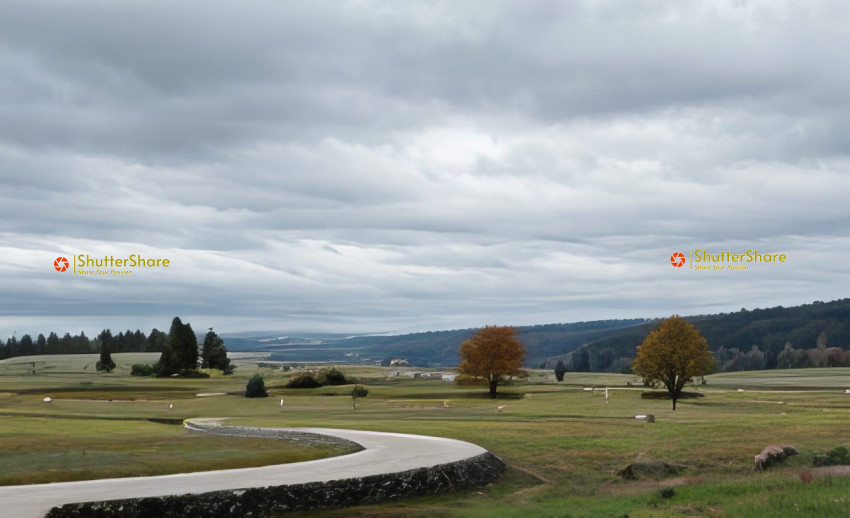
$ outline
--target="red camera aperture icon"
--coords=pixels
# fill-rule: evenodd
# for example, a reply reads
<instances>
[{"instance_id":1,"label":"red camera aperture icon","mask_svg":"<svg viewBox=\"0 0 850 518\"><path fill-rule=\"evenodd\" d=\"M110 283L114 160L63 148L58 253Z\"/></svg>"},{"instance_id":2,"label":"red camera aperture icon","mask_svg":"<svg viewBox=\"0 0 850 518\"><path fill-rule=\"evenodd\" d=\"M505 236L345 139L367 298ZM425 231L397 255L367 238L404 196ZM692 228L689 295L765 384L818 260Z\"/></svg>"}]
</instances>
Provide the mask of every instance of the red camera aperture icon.
<instances>
[{"instance_id":1,"label":"red camera aperture icon","mask_svg":"<svg viewBox=\"0 0 850 518\"><path fill-rule=\"evenodd\" d=\"M54 262L54 267L56 271L61 272L66 271L69 267L69 261L64 257L57 257Z\"/></svg>"},{"instance_id":2,"label":"red camera aperture icon","mask_svg":"<svg viewBox=\"0 0 850 518\"><path fill-rule=\"evenodd\" d=\"M671 255L670 259L672 266L678 268L684 265L686 260L684 255L680 252L676 252Z\"/></svg>"}]
</instances>

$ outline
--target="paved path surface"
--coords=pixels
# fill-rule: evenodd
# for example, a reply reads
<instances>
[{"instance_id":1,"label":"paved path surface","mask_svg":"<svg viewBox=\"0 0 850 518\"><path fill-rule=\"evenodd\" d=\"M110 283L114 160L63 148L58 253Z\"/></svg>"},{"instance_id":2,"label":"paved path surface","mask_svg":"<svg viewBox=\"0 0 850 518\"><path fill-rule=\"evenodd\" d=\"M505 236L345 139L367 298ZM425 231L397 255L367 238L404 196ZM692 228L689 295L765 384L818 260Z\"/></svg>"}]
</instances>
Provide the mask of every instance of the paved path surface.
<instances>
[{"instance_id":1,"label":"paved path surface","mask_svg":"<svg viewBox=\"0 0 850 518\"><path fill-rule=\"evenodd\" d=\"M459 461L485 453L485 449L473 444L451 439L403 434L320 428L299 428L286 430L327 435L353 441L363 446L364 450L351 454L312 461L259 467L147 477L140 477L0 487L0 515L19 518L42 517L53 507L69 503L115 499L172 495L254 487L277 486L310 482L317 482L397 472Z\"/></svg>"}]
</instances>

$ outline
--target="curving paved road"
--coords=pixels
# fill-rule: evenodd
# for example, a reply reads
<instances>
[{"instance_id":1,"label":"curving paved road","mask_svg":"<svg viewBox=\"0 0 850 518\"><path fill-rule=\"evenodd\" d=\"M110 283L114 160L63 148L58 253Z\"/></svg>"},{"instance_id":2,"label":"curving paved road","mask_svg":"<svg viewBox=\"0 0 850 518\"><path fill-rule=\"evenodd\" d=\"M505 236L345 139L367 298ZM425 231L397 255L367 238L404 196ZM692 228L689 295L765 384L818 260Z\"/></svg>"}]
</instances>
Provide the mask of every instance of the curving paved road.
<instances>
[{"instance_id":1,"label":"curving paved road","mask_svg":"<svg viewBox=\"0 0 850 518\"><path fill-rule=\"evenodd\" d=\"M317 482L398 472L464 460L485 453L485 449L473 444L452 439L414 435L337 429L309 428L279 429L327 435L356 442L365 448L352 454L311 461L259 467L146 477L138 477L0 487L0 515L24 518L42 517L53 507L68 503L185 494L254 487L277 486L310 482Z\"/></svg>"}]
</instances>

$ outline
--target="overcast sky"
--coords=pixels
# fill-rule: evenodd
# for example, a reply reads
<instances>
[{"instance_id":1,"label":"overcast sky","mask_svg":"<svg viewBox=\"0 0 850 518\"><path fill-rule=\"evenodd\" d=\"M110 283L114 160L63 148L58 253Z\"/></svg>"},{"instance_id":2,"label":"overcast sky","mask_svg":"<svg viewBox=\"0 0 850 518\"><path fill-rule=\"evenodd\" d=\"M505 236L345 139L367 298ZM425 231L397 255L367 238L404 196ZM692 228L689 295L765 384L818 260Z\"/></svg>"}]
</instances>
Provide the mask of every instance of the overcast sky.
<instances>
[{"instance_id":1,"label":"overcast sky","mask_svg":"<svg viewBox=\"0 0 850 518\"><path fill-rule=\"evenodd\" d=\"M847 298L850 278L850 4L845 2L611 1L280 2L276 1L120 2L74 1L0 2L0 338L23 333L165 328L177 314L199 331L289 330L389 332L692 314ZM132 276L86 277L53 270L54 258L84 253L95 257L140 255L171 259L169 269L136 270ZM703 250L785 252L787 263L754 265L746 272L698 272L670 265L671 253Z\"/></svg>"}]
</instances>

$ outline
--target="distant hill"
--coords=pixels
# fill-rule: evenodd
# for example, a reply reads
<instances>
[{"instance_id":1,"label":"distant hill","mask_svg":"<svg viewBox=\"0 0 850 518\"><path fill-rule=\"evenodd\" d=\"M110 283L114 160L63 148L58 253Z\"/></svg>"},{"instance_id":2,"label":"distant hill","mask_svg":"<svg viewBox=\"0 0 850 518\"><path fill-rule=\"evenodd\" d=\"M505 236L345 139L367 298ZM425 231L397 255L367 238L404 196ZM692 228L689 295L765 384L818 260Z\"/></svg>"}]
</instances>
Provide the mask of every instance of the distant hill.
<instances>
[{"instance_id":1,"label":"distant hill","mask_svg":"<svg viewBox=\"0 0 850 518\"><path fill-rule=\"evenodd\" d=\"M336 335L276 336L272 333L261 336L223 336L229 351L258 351L271 353L271 360L301 362L370 363L387 362L392 359L406 359L411 365L437 367L458 365L459 357L459 347L461 343L474 335L477 329L434 331L392 336L346 336ZM647 319L629 319L529 326L518 326L519 337L525 343L529 353L526 364L537 365L553 356L565 354L583 345L637 325L645 323Z\"/></svg>"},{"instance_id":2,"label":"distant hill","mask_svg":"<svg viewBox=\"0 0 850 518\"><path fill-rule=\"evenodd\" d=\"M724 371L827 366L850 366L850 322L850 298L825 303L819 301L799 306L748 310L744 309L737 312L684 317L695 326L706 339L718 362L718 370ZM568 369L578 371L602 371L625 372L638 347L656 323L647 323L589 343L564 357ZM554 365L555 358L550 358L545 362L546 366Z\"/></svg>"},{"instance_id":3,"label":"distant hill","mask_svg":"<svg viewBox=\"0 0 850 518\"><path fill-rule=\"evenodd\" d=\"M829 302L816 302L795 307L742 310L737 312L685 317L705 336L722 370L747 370L782 367L833 366L850 365L850 330L850 298ZM392 359L406 359L411 365L437 367L457 365L459 345L474 334L478 329L462 329L389 336L358 336L328 335L286 336L282 333L268 333L253 336L249 333L224 337L229 351L268 351L272 360L296 362L370 363L387 362ZM526 366L552 368L561 359L573 371L628 372L637 347L659 320L637 318L621 320L609 320L516 327L528 351Z\"/></svg>"}]
</instances>

